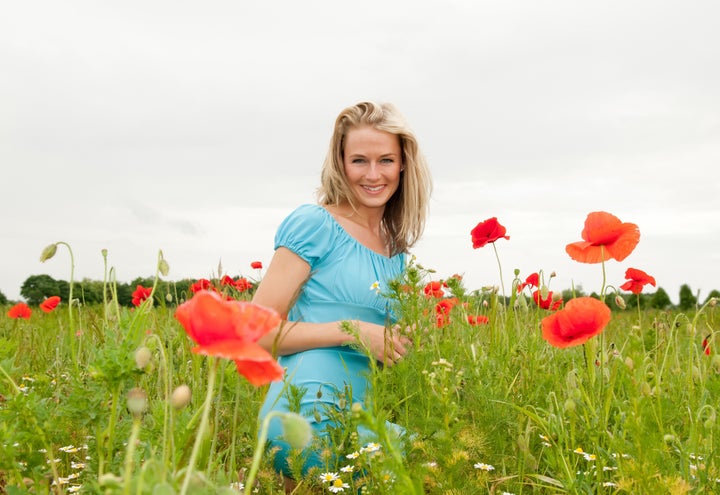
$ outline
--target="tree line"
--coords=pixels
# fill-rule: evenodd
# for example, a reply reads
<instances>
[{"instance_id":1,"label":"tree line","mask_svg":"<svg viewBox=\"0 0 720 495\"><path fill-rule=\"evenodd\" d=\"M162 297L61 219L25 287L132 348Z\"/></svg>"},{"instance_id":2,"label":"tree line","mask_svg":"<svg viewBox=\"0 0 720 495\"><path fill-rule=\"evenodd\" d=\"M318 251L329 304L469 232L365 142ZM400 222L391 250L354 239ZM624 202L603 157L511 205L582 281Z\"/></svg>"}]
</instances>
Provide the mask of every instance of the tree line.
<instances>
[{"instance_id":1,"label":"tree line","mask_svg":"<svg viewBox=\"0 0 720 495\"><path fill-rule=\"evenodd\" d=\"M622 301L617 301L615 297L606 297L606 301L612 309L621 309L620 304L630 308L651 309L665 310L674 309L689 311L713 298L720 298L720 291L712 290L702 301L687 284L683 284L679 291L678 305L674 304L666 291L660 286L655 292L638 294L626 293L618 294ZM117 299L118 305L132 307L132 298L137 286L152 287L155 282L154 277L138 277L128 283L117 282L112 284L90 279L85 279L73 282L73 298L86 305L101 304L104 300ZM22 284L20 293L29 305L38 305L48 297L59 296L64 301L69 300L70 284L64 280L57 280L46 274L30 275ZM191 293L191 288L199 281L194 279L184 279L176 281L159 280L154 295L156 302L168 306L173 306L187 299ZM581 290L577 291L564 290L562 294L564 301L585 295ZM251 282L241 289L247 296L251 296L256 284ZM0 292L0 304L6 304L10 302L2 292ZM212 281L217 286L221 285L221 281Z\"/></svg>"}]
</instances>

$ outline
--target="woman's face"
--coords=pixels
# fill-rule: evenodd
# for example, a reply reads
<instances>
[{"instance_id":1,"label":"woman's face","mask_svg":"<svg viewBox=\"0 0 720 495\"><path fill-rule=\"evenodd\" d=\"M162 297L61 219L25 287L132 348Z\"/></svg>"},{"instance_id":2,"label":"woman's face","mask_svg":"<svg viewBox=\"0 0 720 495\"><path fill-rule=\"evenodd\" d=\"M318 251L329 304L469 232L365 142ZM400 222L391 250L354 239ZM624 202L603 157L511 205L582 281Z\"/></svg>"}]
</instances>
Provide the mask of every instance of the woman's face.
<instances>
[{"instance_id":1,"label":"woman's face","mask_svg":"<svg viewBox=\"0 0 720 495\"><path fill-rule=\"evenodd\" d=\"M399 136L385 131L378 130L371 126L359 126L349 129L345 137L343 163L347 178L358 207L373 208L383 208L399 187L402 167L402 154Z\"/></svg>"}]
</instances>

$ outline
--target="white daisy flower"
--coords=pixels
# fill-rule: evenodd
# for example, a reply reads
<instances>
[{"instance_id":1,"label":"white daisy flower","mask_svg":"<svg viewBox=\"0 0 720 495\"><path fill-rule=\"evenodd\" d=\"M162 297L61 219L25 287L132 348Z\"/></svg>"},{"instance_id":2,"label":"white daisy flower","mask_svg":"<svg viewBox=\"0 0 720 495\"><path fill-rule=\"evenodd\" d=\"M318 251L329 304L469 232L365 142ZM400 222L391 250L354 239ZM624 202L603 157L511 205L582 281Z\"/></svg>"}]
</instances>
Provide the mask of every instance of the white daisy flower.
<instances>
[{"instance_id":1,"label":"white daisy flower","mask_svg":"<svg viewBox=\"0 0 720 495\"><path fill-rule=\"evenodd\" d=\"M320 478L321 482L325 483L329 482L333 482L339 478L339 477L338 473L328 472L320 474L319 478Z\"/></svg>"}]
</instances>

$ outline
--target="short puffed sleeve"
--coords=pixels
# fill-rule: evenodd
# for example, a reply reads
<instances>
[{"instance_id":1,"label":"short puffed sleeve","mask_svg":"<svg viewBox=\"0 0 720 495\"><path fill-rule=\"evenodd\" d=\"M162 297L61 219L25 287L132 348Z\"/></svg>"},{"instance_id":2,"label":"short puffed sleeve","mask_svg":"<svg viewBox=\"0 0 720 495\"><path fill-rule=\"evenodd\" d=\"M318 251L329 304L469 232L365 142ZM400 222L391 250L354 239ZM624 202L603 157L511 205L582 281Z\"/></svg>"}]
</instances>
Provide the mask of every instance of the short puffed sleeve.
<instances>
[{"instance_id":1,"label":"short puffed sleeve","mask_svg":"<svg viewBox=\"0 0 720 495\"><path fill-rule=\"evenodd\" d=\"M284 247L292 251L308 263L312 269L330 252L334 244L334 238L337 234L334 221L329 213L322 206L307 204L299 207L287 216L280 225L275 236L275 248Z\"/></svg>"}]
</instances>

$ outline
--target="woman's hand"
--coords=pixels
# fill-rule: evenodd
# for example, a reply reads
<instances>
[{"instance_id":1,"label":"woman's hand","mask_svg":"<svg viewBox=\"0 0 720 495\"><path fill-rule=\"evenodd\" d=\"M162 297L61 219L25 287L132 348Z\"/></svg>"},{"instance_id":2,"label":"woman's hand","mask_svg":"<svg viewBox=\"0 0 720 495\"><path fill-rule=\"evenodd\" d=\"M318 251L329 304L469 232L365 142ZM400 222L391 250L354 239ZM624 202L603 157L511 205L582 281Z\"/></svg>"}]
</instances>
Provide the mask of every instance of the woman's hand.
<instances>
[{"instance_id":1,"label":"woman's hand","mask_svg":"<svg viewBox=\"0 0 720 495\"><path fill-rule=\"evenodd\" d=\"M369 351L371 355L386 366L391 366L404 357L410 349L412 343L410 339L402 334L400 327L396 325L390 328L366 322L358 322L359 330L359 337L363 346Z\"/></svg>"}]
</instances>

